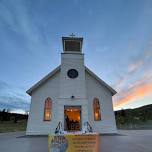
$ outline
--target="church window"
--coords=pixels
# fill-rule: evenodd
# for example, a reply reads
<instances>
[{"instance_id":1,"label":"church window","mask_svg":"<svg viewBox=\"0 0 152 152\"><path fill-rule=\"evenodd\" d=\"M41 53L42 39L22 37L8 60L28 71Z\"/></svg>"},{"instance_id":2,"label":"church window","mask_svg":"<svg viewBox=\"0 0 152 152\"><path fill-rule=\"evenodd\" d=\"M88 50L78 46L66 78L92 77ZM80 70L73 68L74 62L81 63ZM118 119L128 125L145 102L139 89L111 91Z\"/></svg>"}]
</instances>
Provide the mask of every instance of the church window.
<instances>
[{"instance_id":1,"label":"church window","mask_svg":"<svg viewBox=\"0 0 152 152\"><path fill-rule=\"evenodd\" d=\"M73 78L73 79L78 77L78 71L75 69L71 69L69 70L68 70L67 74L69 78Z\"/></svg>"},{"instance_id":2,"label":"church window","mask_svg":"<svg viewBox=\"0 0 152 152\"><path fill-rule=\"evenodd\" d=\"M47 99L46 97L44 108L44 121L50 121L51 119L51 115L52 117L51 113L52 109L52 101L50 97L48 97Z\"/></svg>"},{"instance_id":3,"label":"church window","mask_svg":"<svg viewBox=\"0 0 152 152\"><path fill-rule=\"evenodd\" d=\"M99 99L98 98L94 98L93 103L94 119L96 121L100 121L101 119L101 115L100 106Z\"/></svg>"}]
</instances>

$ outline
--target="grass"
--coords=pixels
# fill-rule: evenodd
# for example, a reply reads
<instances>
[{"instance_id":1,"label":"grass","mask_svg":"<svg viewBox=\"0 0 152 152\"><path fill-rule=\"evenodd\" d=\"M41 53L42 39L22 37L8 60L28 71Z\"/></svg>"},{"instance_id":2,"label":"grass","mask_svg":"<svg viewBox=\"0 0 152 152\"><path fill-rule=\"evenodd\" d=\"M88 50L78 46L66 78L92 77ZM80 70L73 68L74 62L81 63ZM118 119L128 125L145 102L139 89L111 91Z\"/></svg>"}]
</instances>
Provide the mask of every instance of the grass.
<instances>
[{"instance_id":1,"label":"grass","mask_svg":"<svg viewBox=\"0 0 152 152\"><path fill-rule=\"evenodd\" d=\"M17 123L15 123L12 121L8 121L0 122L0 133L13 132L21 131L25 131L26 130L27 120L22 120L18 121Z\"/></svg>"}]
</instances>

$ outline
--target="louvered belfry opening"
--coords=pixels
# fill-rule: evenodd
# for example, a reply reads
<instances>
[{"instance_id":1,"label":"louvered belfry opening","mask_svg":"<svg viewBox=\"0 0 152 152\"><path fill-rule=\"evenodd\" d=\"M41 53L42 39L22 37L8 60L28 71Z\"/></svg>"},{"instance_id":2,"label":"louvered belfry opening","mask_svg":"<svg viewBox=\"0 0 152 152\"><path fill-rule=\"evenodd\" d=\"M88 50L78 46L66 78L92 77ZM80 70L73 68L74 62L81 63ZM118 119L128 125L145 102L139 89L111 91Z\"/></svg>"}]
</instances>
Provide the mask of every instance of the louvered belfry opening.
<instances>
[{"instance_id":1,"label":"louvered belfry opening","mask_svg":"<svg viewBox=\"0 0 152 152\"><path fill-rule=\"evenodd\" d=\"M75 51L73 52L77 51L80 51L80 42L78 41L72 41L68 40L70 41L65 41L65 51Z\"/></svg>"},{"instance_id":2,"label":"louvered belfry opening","mask_svg":"<svg viewBox=\"0 0 152 152\"><path fill-rule=\"evenodd\" d=\"M71 37L62 37L63 46L63 50L65 53L72 52L77 53L81 53L82 51L82 46L83 38Z\"/></svg>"}]
</instances>

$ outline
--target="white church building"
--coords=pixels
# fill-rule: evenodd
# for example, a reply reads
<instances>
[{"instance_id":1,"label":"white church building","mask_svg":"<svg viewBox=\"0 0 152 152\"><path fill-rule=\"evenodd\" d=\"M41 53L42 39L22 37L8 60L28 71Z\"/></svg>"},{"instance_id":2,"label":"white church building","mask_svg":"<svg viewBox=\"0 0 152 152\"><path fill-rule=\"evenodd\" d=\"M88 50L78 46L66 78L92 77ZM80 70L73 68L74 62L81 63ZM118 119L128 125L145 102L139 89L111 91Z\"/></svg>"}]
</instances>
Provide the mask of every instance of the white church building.
<instances>
[{"instance_id":1,"label":"white church building","mask_svg":"<svg viewBox=\"0 0 152 152\"><path fill-rule=\"evenodd\" d=\"M61 65L56 68L51 72L30 88L27 92L31 97L31 102L26 133L28 135L37 135L54 134L56 128L60 121L62 124L62 126L65 131L80 131L84 122L89 122L95 132L104 133L115 133L117 132L114 113L112 103L112 96L116 94L116 91L85 66L84 61L84 55L82 51L83 38L74 37L70 36L71 37L62 37L63 51L61 54Z\"/></svg>"}]
</instances>

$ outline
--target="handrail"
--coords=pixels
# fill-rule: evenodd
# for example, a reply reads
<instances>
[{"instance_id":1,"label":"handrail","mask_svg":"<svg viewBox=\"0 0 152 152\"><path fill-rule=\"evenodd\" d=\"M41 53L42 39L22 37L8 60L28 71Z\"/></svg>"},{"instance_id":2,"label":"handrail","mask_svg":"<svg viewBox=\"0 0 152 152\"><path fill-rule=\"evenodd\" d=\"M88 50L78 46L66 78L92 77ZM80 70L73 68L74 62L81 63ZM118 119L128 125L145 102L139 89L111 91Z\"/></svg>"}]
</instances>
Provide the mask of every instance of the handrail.
<instances>
[{"instance_id":1,"label":"handrail","mask_svg":"<svg viewBox=\"0 0 152 152\"><path fill-rule=\"evenodd\" d=\"M62 130L62 122L60 120L55 130L55 134L59 134L57 133L61 134Z\"/></svg>"},{"instance_id":2,"label":"handrail","mask_svg":"<svg viewBox=\"0 0 152 152\"><path fill-rule=\"evenodd\" d=\"M83 131L86 133L89 132L93 132L93 131L92 127L88 121L84 123ZM62 123L60 120L55 130L55 134L63 134Z\"/></svg>"},{"instance_id":3,"label":"handrail","mask_svg":"<svg viewBox=\"0 0 152 152\"><path fill-rule=\"evenodd\" d=\"M82 130L83 133L93 132L93 130L90 124L88 123L90 122L84 122L84 124Z\"/></svg>"},{"instance_id":4,"label":"handrail","mask_svg":"<svg viewBox=\"0 0 152 152\"><path fill-rule=\"evenodd\" d=\"M92 127L88 121L86 122L87 124L87 128L89 132L92 132L93 131Z\"/></svg>"}]
</instances>

